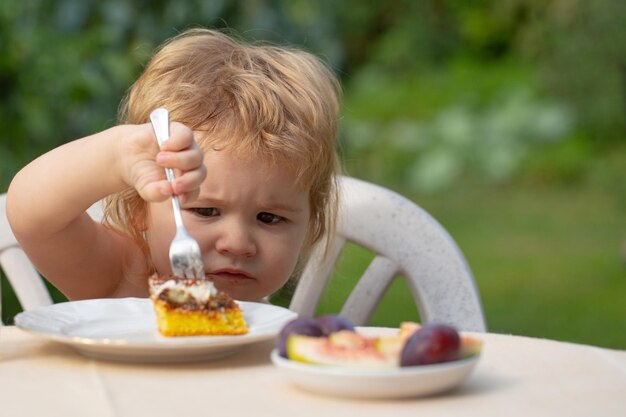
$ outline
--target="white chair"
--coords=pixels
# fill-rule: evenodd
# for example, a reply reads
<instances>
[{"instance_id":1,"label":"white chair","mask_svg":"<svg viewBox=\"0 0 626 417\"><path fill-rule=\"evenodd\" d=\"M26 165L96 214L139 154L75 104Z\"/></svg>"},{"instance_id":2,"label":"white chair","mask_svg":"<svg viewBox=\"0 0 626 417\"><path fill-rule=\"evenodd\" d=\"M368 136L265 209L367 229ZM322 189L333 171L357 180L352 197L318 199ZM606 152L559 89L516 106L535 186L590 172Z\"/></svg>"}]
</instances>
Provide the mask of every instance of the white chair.
<instances>
[{"instance_id":1,"label":"white chair","mask_svg":"<svg viewBox=\"0 0 626 417\"><path fill-rule=\"evenodd\" d=\"M51 305L53 301L43 279L34 267L24 252L20 247L11 229L6 216L6 194L0 194L0 269L4 271L10 285L14 291L19 302L24 310L29 310L44 306ZM102 219L102 212L100 204L96 204L89 209L90 215L95 219Z\"/></svg>"},{"instance_id":2,"label":"white chair","mask_svg":"<svg viewBox=\"0 0 626 417\"><path fill-rule=\"evenodd\" d=\"M486 327L479 295L470 269L463 255L451 237L441 225L419 206L400 195L385 188L349 177L341 177L341 203L336 233L326 257L322 257L322 244L315 248L294 292L289 308L301 314L314 315L322 295L344 246L349 241L361 245L377 255L360 279L342 308L341 314L357 325L365 325L391 283L400 274L406 279L417 305L422 322L441 322L451 324L462 330L485 331ZM27 310L52 303L43 281L18 244L8 224L5 211L6 196L0 195L0 263L23 308ZM99 220L102 216L100 205L96 204L89 210L92 217Z\"/></svg>"},{"instance_id":3,"label":"white chair","mask_svg":"<svg viewBox=\"0 0 626 417\"><path fill-rule=\"evenodd\" d=\"M321 297L346 242L353 242L373 252L376 256L360 279L339 313L357 325L367 325L374 310L393 280L399 275L404 276L415 299L422 322L439 322L451 324L462 330L473 331L487 331L480 299L471 270L459 248L444 228L431 216L421 208L401 195L379 186L349 177L341 177L341 203L336 233L326 257L322 256L322 244L315 248L310 260L305 267L290 303L290 309L305 315L314 315Z\"/></svg>"},{"instance_id":4,"label":"white chair","mask_svg":"<svg viewBox=\"0 0 626 417\"><path fill-rule=\"evenodd\" d=\"M0 266L14 291L23 309L27 310L52 304L52 299L42 279L27 257L23 250L21 249L12 232L6 216L6 194L0 194Z\"/></svg>"}]
</instances>

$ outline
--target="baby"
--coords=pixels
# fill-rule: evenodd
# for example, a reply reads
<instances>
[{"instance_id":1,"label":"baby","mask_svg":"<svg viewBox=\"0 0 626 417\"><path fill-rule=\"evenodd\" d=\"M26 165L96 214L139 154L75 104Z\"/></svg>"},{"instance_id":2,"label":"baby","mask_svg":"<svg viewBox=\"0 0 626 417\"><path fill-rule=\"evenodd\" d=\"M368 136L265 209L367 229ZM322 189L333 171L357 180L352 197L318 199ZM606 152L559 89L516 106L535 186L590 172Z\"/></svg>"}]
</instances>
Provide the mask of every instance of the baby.
<instances>
[{"instance_id":1,"label":"baby","mask_svg":"<svg viewBox=\"0 0 626 417\"><path fill-rule=\"evenodd\" d=\"M136 296L148 296L148 277L154 273L171 274L168 252L175 230L170 198L175 193L181 200L185 226L201 246L206 275L217 287L239 300L258 301L280 289L306 258L314 244L333 230L337 206L338 159L336 149L340 88L337 78L321 61L309 53L292 48L244 42L219 31L197 28L180 34L159 48L120 106L120 125L68 143L37 158L15 175L7 194L7 214L15 236L40 272L70 299ZM149 121L149 113L160 106L169 109L171 119L170 138L160 149ZM105 198L104 219L102 223L92 221L85 209ZM165 166L178 172L172 185L165 179Z\"/></svg>"}]
</instances>

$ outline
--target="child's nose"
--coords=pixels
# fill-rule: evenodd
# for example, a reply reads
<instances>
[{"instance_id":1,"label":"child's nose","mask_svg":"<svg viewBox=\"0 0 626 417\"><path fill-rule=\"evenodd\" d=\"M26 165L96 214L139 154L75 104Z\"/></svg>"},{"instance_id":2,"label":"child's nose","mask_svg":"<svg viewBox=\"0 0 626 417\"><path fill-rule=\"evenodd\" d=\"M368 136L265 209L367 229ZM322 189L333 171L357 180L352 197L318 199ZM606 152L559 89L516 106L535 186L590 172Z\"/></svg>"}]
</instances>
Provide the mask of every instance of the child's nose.
<instances>
[{"instance_id":1,"label":"child's nose","mask_svg":"<svg viewBox=\"0 0 626 417\"><path fill-rule=\"evenodd\" d=\"M229 224L225 226L216 242L216 249L219 253L234 256L241 256L250 257L256 255L256 245L246 226L237 222L229 222Z\"/></svg>"}]
</instances>

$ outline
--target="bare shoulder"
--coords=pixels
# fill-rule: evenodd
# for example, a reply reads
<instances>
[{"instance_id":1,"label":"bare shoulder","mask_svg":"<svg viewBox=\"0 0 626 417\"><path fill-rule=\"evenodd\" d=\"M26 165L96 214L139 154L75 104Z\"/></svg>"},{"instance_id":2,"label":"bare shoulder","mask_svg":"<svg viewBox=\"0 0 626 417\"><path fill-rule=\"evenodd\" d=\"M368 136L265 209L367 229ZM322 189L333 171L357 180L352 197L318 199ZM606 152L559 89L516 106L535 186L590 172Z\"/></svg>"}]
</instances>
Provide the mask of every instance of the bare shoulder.
<instances>
[{"instance_id":1,"label":"bare shoulder","mask_svg":"<svg viewBox=\"0 0 626 417\"><path fill-rule=\"evenodd\" d=\"M26 242L25 249L38 270L56 287L70 299L100 298L104 297L147 294L147 282L139 277L145 277L146 262L145 255L131 237L93 220L86 214L75 221L62 232L41 240Z\"/></svg>"}]
</instances>

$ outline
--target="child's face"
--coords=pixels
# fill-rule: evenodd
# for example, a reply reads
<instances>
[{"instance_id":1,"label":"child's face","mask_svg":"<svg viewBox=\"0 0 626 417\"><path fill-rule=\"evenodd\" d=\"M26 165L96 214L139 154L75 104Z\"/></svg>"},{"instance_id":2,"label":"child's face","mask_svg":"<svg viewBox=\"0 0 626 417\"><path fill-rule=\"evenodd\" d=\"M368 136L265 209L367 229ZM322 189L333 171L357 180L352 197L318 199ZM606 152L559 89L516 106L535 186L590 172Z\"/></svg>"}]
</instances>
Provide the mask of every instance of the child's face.
<instances>
[{"instance_id":1,"label":"child's face","mask_svg":"<svg viewBox=\"0 0 626 417\"><path fill-rule=\"evenodd\" d=\"M308 190L302 190L295 185L292 173L279 164L273 165L257 160L243 162L228 152L210 150L205 153L204 161L208 174L200 189L199 197L196 201L183 205L183 217L185 226L202 248L206 276L213 281L218 289L226 291L237 300L258 300L276 291L287 281L296 265L308 228L310 213ZM148 242L156 269L159 274L171 274L168 251L175 232L171 200L149 204L148 225Z\"/></svg>"}]
</instances>

